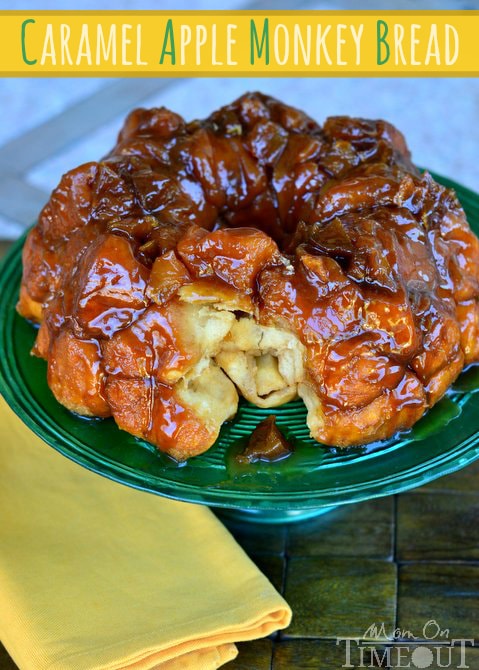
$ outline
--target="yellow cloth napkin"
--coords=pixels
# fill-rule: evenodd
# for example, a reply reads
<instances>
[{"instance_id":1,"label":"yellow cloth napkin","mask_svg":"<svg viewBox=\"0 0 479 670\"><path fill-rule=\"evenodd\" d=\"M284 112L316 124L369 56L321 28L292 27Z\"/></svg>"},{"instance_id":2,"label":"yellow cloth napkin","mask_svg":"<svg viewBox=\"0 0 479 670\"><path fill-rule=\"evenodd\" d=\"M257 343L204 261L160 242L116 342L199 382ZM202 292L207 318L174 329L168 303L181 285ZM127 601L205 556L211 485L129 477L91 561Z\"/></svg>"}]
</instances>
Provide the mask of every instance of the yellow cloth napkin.
<instances>
[{"instance_id":1,"label":"yellow cloth napkin","mask_svg":"<svg viewBox=\"0 0 479 670\"><path fill-rule=\"evenodd\" d=\"M119 485L90 472L62 457L36 437L0 399L0 638L21 670L95 670L106 669L211 670L236 657L235 641L259 638L288 625L292 614L286 603L207 508L175 502Z\"/></svg>"}]
</instances>

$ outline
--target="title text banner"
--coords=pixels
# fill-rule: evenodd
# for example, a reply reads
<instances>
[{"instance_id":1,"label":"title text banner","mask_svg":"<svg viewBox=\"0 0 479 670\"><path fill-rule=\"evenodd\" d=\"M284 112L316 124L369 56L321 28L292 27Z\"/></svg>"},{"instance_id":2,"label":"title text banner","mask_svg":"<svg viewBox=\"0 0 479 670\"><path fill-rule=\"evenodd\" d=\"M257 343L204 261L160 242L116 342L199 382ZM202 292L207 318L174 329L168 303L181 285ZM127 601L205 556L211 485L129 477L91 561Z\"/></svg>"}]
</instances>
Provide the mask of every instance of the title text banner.
<instances>
[{"instance_id":1,"label":"title text banner","mask_svg":"<svg viewBox=\"0 0 479 670\"><path fill-rule=\"evenodd\" d=\"M55 11L17 12L2 11L0 15L0 73L4 76L226 76L479 76L479 11L445 12L344 12L310 11L284 12L273 11L201 12L107 12Z\"/></svg>"}]
</instances>

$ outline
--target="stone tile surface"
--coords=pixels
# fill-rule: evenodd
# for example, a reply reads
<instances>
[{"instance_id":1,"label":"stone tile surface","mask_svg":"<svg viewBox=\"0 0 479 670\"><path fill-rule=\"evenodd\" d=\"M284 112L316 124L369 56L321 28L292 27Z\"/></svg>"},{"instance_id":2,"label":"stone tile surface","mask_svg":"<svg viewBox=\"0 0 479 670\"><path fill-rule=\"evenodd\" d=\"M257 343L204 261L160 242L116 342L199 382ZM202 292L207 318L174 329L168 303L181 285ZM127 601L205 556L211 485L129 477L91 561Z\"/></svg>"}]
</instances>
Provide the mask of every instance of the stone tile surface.
<instances>
[{"instance_id":1,"label":"stone tile surface","mask_svg":"<svg viewBox=\"0 0 479 670\"><path fill-rule=\"evenodd\" d=\"M250 642L246 642L237 644L238 650L238 654L237 658L225 666L230 670L270 670L272 661L273 644L271 640L267 639L262 639Z\"/></svg>"},{"instance_id":2,"label":"stone tile surface","mask_svg":"<svg viewBox=\"0 0 479 670\"><path fill-rule=\"evenodd\" d=\"M283 555L286 549L286 543L288 528L283 525L274 525L250 524L239 523L228 518L220 513L215 512L219 518L226 526L235 538L246 551L254 552L256 554L270 554Z\"/></svg>"},{"instance_id":3,"label":"stone tile surface","mask_svg":"<svg viewBox=\"0 0 479 670\"><path fill-rule=\"evenodd\" d=\"M363 637L371 624L383 622L386 637L392 636L395 628L396 582L396 564L389 562L364 559L336 558L308 558L291 558L287 566L285 596L295 614L291 625L284 634L289 637L312 638Z\"/></svg>"},{"instance_id":4,"label":"stone tile surface","mask_svg":"<svg viewBox=\"0 0 479 670\"><path fill-rule=\"evenodd\" d=\"M354 641L341 641L337 642L321 640L300 640L296 641L289 640L280 642L275 645L272 670L337 670L345 666L349 666L362 667L382 667L370 664L376 660L373 654L364 644L358 644ZM385 649L380 644L375 647L376 658L382 659Z\"/></svg>"},{"instance_id":5,"label":"stone tile surface","mask_svg":"<svg viewBox=\"0 0 479 670\"><path fill-rule=\"evenodd\" d=\"M344 556L371 558L391 559L393 551L394 530L393 517L394 509L393 498L389 497L351 505L342 506L315 520L291 527L289 534L288 553L293 556Z\"/></svg>"},{"instance_id":6,"label":"stone tile surface","mask_svg":"<svg viewBox=\"0 0 479 670\"><path fill-rule=\"evenodd\" d=\"M464 647L464 651L459 647L451 648L442 648L433 644L423 646L412 645L402 652L399 658L397 650L391 650L390 660L391 660L390 670L395 670L404 669L409 662L411 668L429 668L433 669L442 667L455 669L458 668L468 668L471 670L479 670L479 648Z\"/></svg>"},{"instance_id":7,"label":"stone tile surface","mask_svg":"<svg viewBox=\"0 0 479 670\"><path fill-rule=\"evenodd\" d=\"M423 628L428 621L435 620L442 629L448 629L452 638L470 638L479 641L479 565L455 563L414 563L401 566L399 572L398 601L398 628L403 631L407 630L420 637L424 637Z\"/></svg>"},{"instance_id":8,"label":"stone tile surface","mask_svg":"<svg viewBox=\"0 0 479 670\"><path fill-rule=\"evenodd\" d=\"M266 576L280 593L283 593L285 577L285 566L283 558L278 556L270 556L262 554L250 554L252 559L258 567Z\"/></svg>"},{"instance_id":9,"label":"stone tile surface","mask_svg":"<svg viewBox=\"0 0 479 670\"><path fill-rule=\"evenodd\" d=\"M446 560L479 560L479 494L450 492L446 495L441 492L425 492L405 494L398 499L397 554L399 561Z\"/></svg>"}]
</instances>

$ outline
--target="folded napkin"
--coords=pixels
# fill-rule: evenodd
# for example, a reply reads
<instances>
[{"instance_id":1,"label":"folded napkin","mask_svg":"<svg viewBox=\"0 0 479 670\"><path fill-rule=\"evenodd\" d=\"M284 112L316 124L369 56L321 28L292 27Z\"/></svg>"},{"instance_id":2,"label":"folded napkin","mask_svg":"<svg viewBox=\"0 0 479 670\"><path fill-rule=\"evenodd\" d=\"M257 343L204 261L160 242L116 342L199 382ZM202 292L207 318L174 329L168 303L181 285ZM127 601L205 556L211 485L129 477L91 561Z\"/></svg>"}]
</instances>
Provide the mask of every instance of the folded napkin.
<instances>
[{"instance_id":1,"label":"folded napkin","mask_svg":"<svg viewBox=\"0 0 479 670\"><path fill-rule=\"evenodd\" d=\"M95 670L106 669L211 670L236 657L235 641L259 638L288 625L292 614L286 603L207 508L173 501L122 486L94 474L67 460L34 436L0 399L0 638L21 670Z\"/></svg>"}]
</instances>

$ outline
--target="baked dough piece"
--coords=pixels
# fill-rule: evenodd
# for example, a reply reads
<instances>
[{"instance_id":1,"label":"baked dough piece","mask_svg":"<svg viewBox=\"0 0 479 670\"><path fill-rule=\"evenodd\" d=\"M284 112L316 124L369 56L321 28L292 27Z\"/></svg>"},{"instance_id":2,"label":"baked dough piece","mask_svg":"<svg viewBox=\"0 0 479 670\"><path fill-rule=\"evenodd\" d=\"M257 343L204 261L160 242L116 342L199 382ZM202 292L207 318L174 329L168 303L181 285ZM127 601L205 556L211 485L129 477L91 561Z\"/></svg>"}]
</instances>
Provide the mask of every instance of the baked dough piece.
<instances>
[{"instance_id":1,"label":"baked dough piece","mask_svg":"<svg viewBox=\"0 0 479 670\"><path fill-rule=\"evenodd\" d=\"M203 120L189 123L167 109L135 110L128 117L112 152L105 159L74 168L62 178L28 237L23 252L24 270L18 310L24 317L41 324L33 353L48 360L48 382L58 400L71 410L87 416L113 416L121 428L143 438L180 460L205 451L214 443L222 423L235 414L239 394L260 407L275 407L299 395L308 407L308 424L314 439L330 445L347 446L383 439L412 426L445 392L464 366L479 360L479 245L454 194L414 168L403 135L387 122L333 116L321 126L300 111L261 94L247 94Z\"/></svg>"},{"instance_id":2,"label":"baked dough piece","mask_svg":"<svg viewBox=\"0 0 479 670\"><path fill-rule=\"evenodd\" d=\"M304 379L304 347L296 335L289 330L259 324L253 317L241 317L236 321L223 342L221 349L215 358L217 362L236 385L243 396L250 402L259 407L274 407L279 406L297 397L298 383Z\"/></svg>"}]
</instances>

